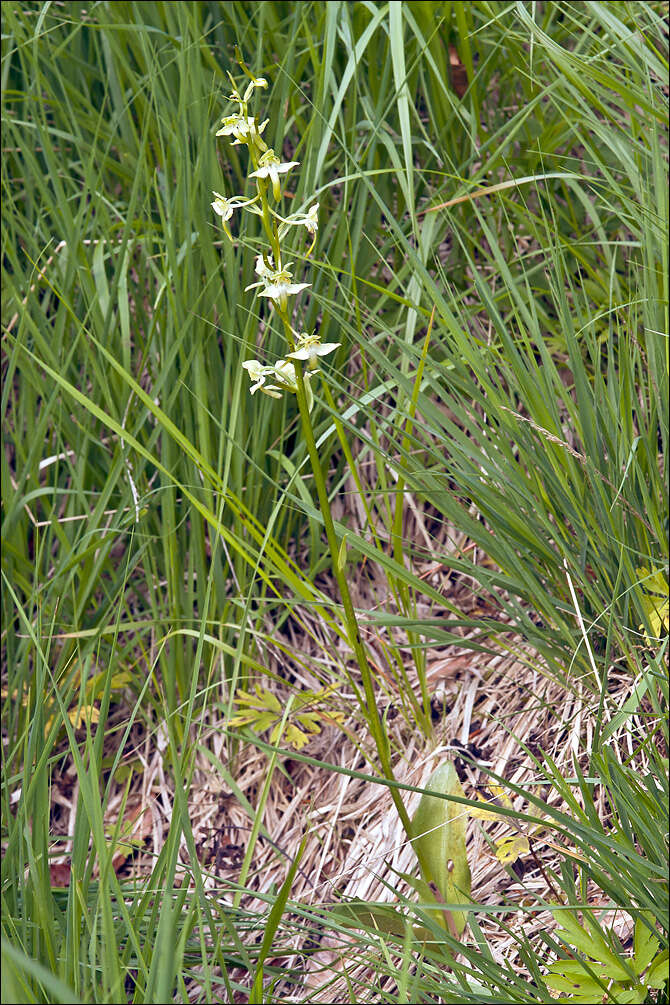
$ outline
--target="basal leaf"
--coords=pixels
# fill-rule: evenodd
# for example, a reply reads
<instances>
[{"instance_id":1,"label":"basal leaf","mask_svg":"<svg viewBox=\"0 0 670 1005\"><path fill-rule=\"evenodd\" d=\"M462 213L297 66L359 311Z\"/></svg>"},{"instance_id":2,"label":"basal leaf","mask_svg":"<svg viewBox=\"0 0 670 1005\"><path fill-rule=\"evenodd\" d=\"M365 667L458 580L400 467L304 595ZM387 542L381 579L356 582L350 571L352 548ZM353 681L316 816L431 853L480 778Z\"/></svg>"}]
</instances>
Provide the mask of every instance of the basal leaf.
<instances>
[{"instance_id":1,"label":"basal leaf","mask_svg":"<svg viewBox=\"0 0 670 1005\"><path fill-rule=\"evenodd\" d=\"M422 862L430 869L430 877L447 904L462 903L470 899L471 878L466 849L466 833L467 811L463 805L449 800L424 794L415 813L412 823L414 836L413 843ZM450 796L465 797L453 763L448 763L437 768L428 781L426 788ZM452 916L458 934L462 933L466 924L466 914L462 911L453 911Z\"/></svg>"}]
</instances>

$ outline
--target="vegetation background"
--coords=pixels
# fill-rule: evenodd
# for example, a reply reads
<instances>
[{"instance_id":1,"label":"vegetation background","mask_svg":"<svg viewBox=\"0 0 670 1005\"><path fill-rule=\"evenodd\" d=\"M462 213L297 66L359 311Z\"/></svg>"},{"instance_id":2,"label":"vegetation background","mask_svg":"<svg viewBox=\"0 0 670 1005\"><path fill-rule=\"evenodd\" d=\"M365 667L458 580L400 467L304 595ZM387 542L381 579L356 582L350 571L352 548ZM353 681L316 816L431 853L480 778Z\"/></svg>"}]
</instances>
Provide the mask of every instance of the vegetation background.
<instances>
[{"instance_id":1,"label":"vegetation background","mask_svg":"<svg viewBox=\"0 0 670 1005\"><path fill-rule=\"evenodd\" d=\"M2 5L2 1000L9 1002L315 1001L428 1002L668 1001L667 509L668 367L667 4L658 2L335 3L6 3ZM258 237L253 217L229 244L210 208L212 192L245 193L247 160L213 136L227 103L237 44L251 70L271 81L259 98L269 143L300 164L290 187L292 209L319 201L319 232L311 258L297 241L294 271L313 285L299 302L299 326L341 346L323 365L313 417L339 535L398 782L413 809L435 766L454 763L466 795L442 803L449 833L465 818L472 887L467 929L458 939L412 879L415 862L375 767L368 718L355 701L357 685L293 399L250 398L243 360L284 352L270 316L248 292ZM491 821L476 816L478 801L495 795Z\"/></svg>"}]
</instances>

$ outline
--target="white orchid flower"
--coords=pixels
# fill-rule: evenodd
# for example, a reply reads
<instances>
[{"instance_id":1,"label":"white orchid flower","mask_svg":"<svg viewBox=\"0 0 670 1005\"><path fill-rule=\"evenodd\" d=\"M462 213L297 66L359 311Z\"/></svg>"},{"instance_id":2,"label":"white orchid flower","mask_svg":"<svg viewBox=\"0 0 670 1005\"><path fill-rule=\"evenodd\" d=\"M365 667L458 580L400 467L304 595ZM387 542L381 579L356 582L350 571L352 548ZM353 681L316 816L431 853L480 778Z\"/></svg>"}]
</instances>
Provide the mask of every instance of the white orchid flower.
<instances>
[{"instance_id":1,"label":"white orchid flower","mask_svg":"<svg viewBox=\"0 0 670 1005\"><path fill-rule=\"evenodd\" d=\"M248 285L245 291L260 287L259 295L270 298L278 307L281 312L285 312L287 305L287 298L300 292L311 285L307 283L293 283L289 265L275 271L268 267L262 256L258 256L256 262L256 271L262 281Z\"/></svg>"},{"instance_id":2,"label":"white orchid flower","mask_svg":"<svg viewBox=\"0 0 670 1005\"><path fill-rule=\"evenodd\" d=\"M300 283L296 284L290 282L291 276L286 272L282 272L277 275L272 282L265 286L259 293L260 296L268 297L276 303L281 311L286 310L288 296L293 296L312 285L307 283Z\"/></svg>"},{"instance_id":3,"label":"white orchid flower","mask_svg":"<svg viewBox=\"0 0 670 1005\"><path fill-rule=\"evenodd\" d=\"M252 395L258 390L267 395L274 398L280 398L282 390L297 394L297 379L294 364L287 360L281 360L272 366L263 365L258 360L252 359L242 363L243 368L246 369L252 382L250 389ZM313 405L313 394L309 381L310 374L305 374L303 379L308 407L311 412ZM269 378L277 383L265 383Z\"/></svg>"},{"instance_id":4,"label":"white orchid flower","mask_svg":"<svg viewBox=\"0 0 670 1005\"><path fill-rule=\"evenodd\" d=\"M224 223L232 217L234 209L236 208L235 201L227 199L219 193L214 190L215 199L211 204L212 208L222 219Z\"/></svg>"},{"instance_id":5,"label":"white orchid flower","mask_svg":"<svg viewBox=\"0 0 670 1005\"><path fill-rule=\"evenodd\" d=\"M287 359L294 359L308 362L310 369L316 369L316 357L323 357L330 354L342 344L340 343L322 343L317 335L308 335L304 333L299 336L296 350L288 354Z\"/></svg>"},{"instance_id":6,"label":"white orchid flower","mask_svg":"<svg viewBox=\"0 0 670 1005\"><path fill-rule=\"evenodd\" d=\"M279 201L281 197L280 180L279 176L286 173L294 167L298 166L299 162L281 162L272 149L268 149L261 157L259 161L259 168L255 171L250 173L249 177L264 178L270 179L275 200Z\"/></svg>"},{"instance_id":7,"label":"white orchid flower","mask_svg":"<svg viewBox=\"0 0 670 1005\"><path fill-rule=\"evenodd\" d=\"M280 221L279 234L280 242L288 231L290 227L303 226L312 237L312 242L305 255L309 256L316 242L316 235L318 228L318 218L319 204L315 203L306 213L296 213L284 218L272 210L273 216Z\"/></svg>"},{"instance_id":8,"label":"white orchid flower","mask_svg":"<svg viewBox=\"0 0 670 1005\"><path fill-rule=\"evenodd\" d=\"M268 85L267 79L261 77L257 78L253 77L246 89L242 100L244 103L248 102L252 95L255 88L266 88Z\"/></svg>"},{"instance_id":9,"label":"white orchid flower","mask_svg":"<svg viewBox=\"0 0 670 1005\"><path fill-rule=\"evenodd\" d=\"M232 217L234 210L244 207L251 207L256 199L245 200L239 197L233 197L229 199L214 190L215 199L211 204L212 208L216 214L221 217L223 228L225 232L231 241L233 240L232 235L227 225L227 221Z\"/></svg>"},{"instance_id":10,"label":"white orchid flower","mask_svg":"<svg viewBox=\"0 0 670 1005\"><path fill-rule=\"evenodd\" d=\"M250 389L252 395L258 390L275 398L281 398L280 390L272 385L265 386L266 379L275 373L274 367L261 364L258 360L252 359L242 363L243 368L246 369L252 382Z\"/></svg>"},{"instance_id":11,"label":"white orchid flower","mask_svg":"<svg viewBox=\"0 0 670 1005\"><path fill-rule=\"evenodd\" d=\"M255 265L255 273L263 279L271 277L274 274L273 269L273 262L272 255L268 256L267 262L263 255L259 254L256 258ZM247 290L252 288L250 285Z\"/></svg>"},{"instance_id":12,"label":"white orchid flower","mask_svg":"<svg viewBox=\"0 0 670 1005\"><path fill-rule=\"evenodd\" d=\"M318 216L319 204L315 203L308 211L305 217L301 222L305 227L310 235L314 236L318 229Z\"/></svg>"},{"instance_id":13,"label":"white orchid flower","mask_svg":"<svg viewBox=\"0 0 670 1005\"><path fill-rule=\"evenodd\" d=\"M216 136L234 136L233 145L246 144L256 147L260 152L267 149L266 145L261 138L261 134L267 126L269 119L258 125L255 117L238 114L224 117L222 128L217 131Z\"/></svg>"}]
</instances>

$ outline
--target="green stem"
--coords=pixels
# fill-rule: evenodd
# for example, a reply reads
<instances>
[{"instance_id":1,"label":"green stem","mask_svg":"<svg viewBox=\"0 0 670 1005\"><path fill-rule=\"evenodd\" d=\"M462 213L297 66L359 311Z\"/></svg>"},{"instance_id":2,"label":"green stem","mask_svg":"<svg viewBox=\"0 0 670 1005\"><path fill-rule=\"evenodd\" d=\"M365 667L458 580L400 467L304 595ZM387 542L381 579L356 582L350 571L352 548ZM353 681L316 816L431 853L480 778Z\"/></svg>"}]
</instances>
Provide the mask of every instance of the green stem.
<instances>
[{"instance_id":1,"label":"green stem","mask_svg":"<svg viewBox=\"0 0 670 1005\"><path fill-rule=\"evenodd\" d=\"M365 711L376 746L382 772L388 780L393 780L389 743L380 718L376 702L372 674L361 638L357 619L346 578L339 560L339 546L330 507L327 490L312 426L305 389L302 362L295 361L297 398L303 433L306 442L332 562L333 569L342 601L344 619L350 643L360 670L365 696ZM411 822L398 789L391 788L391 795L407 836L412 838ZM288 320L283 317L284 325L288 327Z\"/></svg>"}]
</instances>

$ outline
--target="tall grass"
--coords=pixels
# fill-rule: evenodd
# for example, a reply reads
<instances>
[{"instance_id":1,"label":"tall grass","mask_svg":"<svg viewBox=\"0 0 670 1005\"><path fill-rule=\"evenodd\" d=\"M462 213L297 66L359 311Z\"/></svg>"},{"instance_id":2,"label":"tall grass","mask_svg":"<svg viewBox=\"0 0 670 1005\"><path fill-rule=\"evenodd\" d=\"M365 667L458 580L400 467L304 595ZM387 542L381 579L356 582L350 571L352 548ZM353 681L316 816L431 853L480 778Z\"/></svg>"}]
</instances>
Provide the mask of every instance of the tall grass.
<instances>
[{"instance_id":1,"label":"tall grass","mask_svg":"<svg viewBox=\"0 0 670 1005\"><path fill-rule=\"evenodd\" d=\"M566 908L584 906L589 881L632 917L650 911L662 948L667 946L667 687L663 623L654 616L653 577L667 565L668 316L667 39L665 4L202 3L92 5L3 4L2 73L3 147L3 508L2 827L3 1001L232 1001L237 994L282 1001L286 971L272 959L327 924L337 937L351 1000L550 1001L543 963L567 952L550 936L528 938L510 925L517 907L501 902L471 916L469 942L457 945L422 904L309 906L274 895L214 897L194 841L188 806L197 755L204 751L231 785L246 743L268 744L230 729L216 755L206 725L221 707L230 716L236 691L266 674L266 653L280 653L290 670L277 684L287 690L301 668L313 683L345 678L347 651L333 590L330 559L293 402L249 397L242 362L256 353L260 324L268 362L283 352L281 337L248 294L259 233L250 226L234 246L223 237L210 211L211 191L241 192L247 169L234 150L218 156L212 131L224 112L234 45L272 85L264 100L276 144L302 163L292 208L320 199L320 232L301 326L343 346L322 367L330 396L317 390L313 421L351 579L370 583L380 603L358 614L387 661L376 686L431 743L426 658L431 646L453 644L473 652L513 651L580 697L588 723L570 779L535 753L536 776L562 793L564 809L547 808L534 788L518 790L527 802L527 825L544 819L565 850L551 879ZM146 880L120 880L113 865L121 834L110 834L105 811L113 794L131 791L135 729L161 748L174 806L162 850ZM50 825L53 795L68 769L79 793L69 831L56 837ZM472 585L481 608L464 613L426 573L432 567ZM527 976L495 957L489 943L494 925L508 929ZM48 860L67 848L73 877L66 891L54 887ZM335 966L303 1000L323 1000L342 975ZM454 52L469 76L464 95L452 87ZM311 640L315 658L285 649L295 635ZM549 905L537 897L523 909L531 916Z\"/></svg>"}]
</instances>

